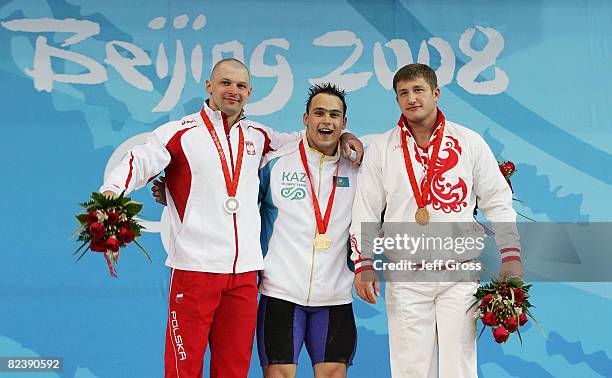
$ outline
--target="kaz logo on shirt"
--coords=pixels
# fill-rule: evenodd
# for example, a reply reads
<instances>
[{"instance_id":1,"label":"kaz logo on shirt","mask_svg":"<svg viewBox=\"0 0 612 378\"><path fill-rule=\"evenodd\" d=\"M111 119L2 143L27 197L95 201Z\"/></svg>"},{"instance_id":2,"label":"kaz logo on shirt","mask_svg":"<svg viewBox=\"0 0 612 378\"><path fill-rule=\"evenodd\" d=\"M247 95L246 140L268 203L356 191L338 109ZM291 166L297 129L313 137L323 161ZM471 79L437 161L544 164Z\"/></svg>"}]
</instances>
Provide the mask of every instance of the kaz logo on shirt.
<instances>
[{"instance_id":1,"label":"kaz logo on shirt","mask_svg":"<svg viewBox=\"0 0 612 378\"><path fill-rule=\"evenodd\" d=\"M287 171L283 171L281 178L281 189L280 193L282 197L292 200L303 200L306 196L306 189L305 191L307 177L306 173L302 172Z\"/></svg>"},{"instance_id":2,"label":"kaz logo on shirt","mask_svg":"<svg viewBox=\"0 0 612 378\"><path fill-rule=\"evenodd\" d=\"M248 155L255 155L256 153L255 147L253 143L254 142L248 141L245 142L246 150Z\"/></svg>"}]
</instances>

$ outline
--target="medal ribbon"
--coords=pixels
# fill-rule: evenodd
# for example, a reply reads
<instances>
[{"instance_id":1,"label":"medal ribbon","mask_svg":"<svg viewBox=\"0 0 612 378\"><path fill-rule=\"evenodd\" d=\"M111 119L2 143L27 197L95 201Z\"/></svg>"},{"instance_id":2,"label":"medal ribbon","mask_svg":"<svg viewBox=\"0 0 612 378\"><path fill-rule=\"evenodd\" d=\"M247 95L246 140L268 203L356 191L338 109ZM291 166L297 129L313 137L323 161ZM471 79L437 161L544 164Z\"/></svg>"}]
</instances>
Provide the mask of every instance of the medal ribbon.
<instances>
[{"instance_id":1,"label":"medal ribbon","mask_svg":"<svg viewBox=\"0 0 612 378\"><path fill-rule=\"evenodd\" d=\"M313 204L318 234L325 234L327 230L329 222L336 189L336 180L339 168L339 159L338 161L334 177L332 190L329 197L324 218L322 217L320 207L314 189L308 164L303 140L299 142L299 147L301 160L309 181L311 192L311 197ZM318 180L322 180L321 176Z\"/></svg>"},{"instance_id":2,"label":"medal ribbon","mask_svg":"<svg viewBox=\"0 0 612 378\"><path fill-rule=\"evenodd\" d=\"M432 180L433 180L434 169L443 137L445 122L443 116L441 117L441 112L438 111L438 119L442 118L440 128L436 131L436 135L434 141L432 156L429 160L425 180L426 178L426 185L424 185L422 194L416 181L407 144L407 139L410 135L406 129L406 121L403 114L398 122L398 125L401 129L401 139L405 165L413 192L418 208L425 208L429 195Z\"/></svg>"},{"instance_id":3,"label":"medal ribbon","mask_svg":"<svg viewBox=\"0 0 612 378\"><path fill-rule=\"evenodd\" d=\"M241 171L244 149L244 135L241 127L238 127L239 133L238 150L238 154L235 168L232 166L232 171L233 180L230 176L227 160L218 136L211 121L203 108L200 113L215 145L220 160L226 186L227 192L230 197L235 197L237 190ZM227 117L223 112L222 115L224 126L227 126ZM228 136L228 145L231 154L231 143ZM226 131L229 128L225 127Z\"/></svg>"}]
</instances>

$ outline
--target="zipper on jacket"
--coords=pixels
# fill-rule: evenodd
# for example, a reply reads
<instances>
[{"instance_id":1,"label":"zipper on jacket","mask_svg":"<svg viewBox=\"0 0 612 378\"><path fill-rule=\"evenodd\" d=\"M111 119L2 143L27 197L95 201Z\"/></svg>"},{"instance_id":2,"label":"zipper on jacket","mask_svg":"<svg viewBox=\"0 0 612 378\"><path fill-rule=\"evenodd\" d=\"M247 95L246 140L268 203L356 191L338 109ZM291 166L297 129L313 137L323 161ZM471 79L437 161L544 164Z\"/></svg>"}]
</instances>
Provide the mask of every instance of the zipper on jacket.
<instances>
[{"instance_id":1,"label":"zipper on jacket","mask_svg":"<svg viewBox=\"0 0 612 378\"><path fill-rule=\"evenodd\" d=\"M308 293L306 303L309 306L312 287L315 260L316 252L314 246L314 242L312 248L311 267ZM321 154L319 165L319 177L317 192L317 198L320 198L320 194L321 184L323 172L323 163L325 158L325 154ZM317 233L317 229L316 220L315 221L315 232L313 240Z\"/></svg>"}]
</instances>

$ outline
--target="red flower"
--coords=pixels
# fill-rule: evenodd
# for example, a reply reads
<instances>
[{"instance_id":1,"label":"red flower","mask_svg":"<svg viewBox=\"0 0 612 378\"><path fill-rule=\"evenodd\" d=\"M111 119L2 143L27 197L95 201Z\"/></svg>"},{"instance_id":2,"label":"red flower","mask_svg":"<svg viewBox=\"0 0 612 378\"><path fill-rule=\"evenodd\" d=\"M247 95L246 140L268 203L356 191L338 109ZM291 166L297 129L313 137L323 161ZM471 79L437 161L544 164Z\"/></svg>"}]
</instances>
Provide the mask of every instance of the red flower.
<instances>
[{"instance_id":1,"label":"red flower","mask_svg":"<svg viewBox=\"0 0 612 378\"><path fill-rule=\"evenodd\" d=\"M107 214L108 218L107 219L109 223L114 225L118 223L120 219L120 214L116 212L111 212Z\"/></svg>"},{"instance_id":2,"label":"red flower","mask_svg":"<svg viewBox=\"0 0 612 378\"><path fill-rule=\"evenodd\" d=\"M495 315L492 311L488 311L490 312L486 312L482 317L482 321L485 326L495 326L497 322Z\"/></svg>"},{"instance_id":3,"label":"red flower","mask_svg":"<svg viewBox=\"0 0 612 378\"><path fill-rule=\"evenodd\" d=\"M497 292L503 297L510 297L510 289L507 284L503 283L505 284L501 284Z\"/></svg>"},{"instance_id":4,"label":"red flower","mask_svg":"<svg viewBox=\"0 0 612 378\"><path fill-rule=\"evenodd\" d=\"M514 288L513 290L515 303L520 304L524 301L524 292L522 289L518 288Z\"/></svg>"},{"instance_id":5,"label":"red flower","mask_svg":"<svg viewBox=\"0 0 612 378\"><path fill-rule=\"evenodd\" d=\"M106 240L106 249L116 252L119 250L119 242L116 238L112 237L111 237Z\"/></svg>"},{"instance_id":6,"label":"red flower","mask_svg":"<svg viewBox=\"0 0 612 378\"><path fill-rule=\"evenodd\" d=\"M515 332L517 330L519 325L519 321L516 316L512 316L514 317L509 317L506 322L506 326L507 330L511 333Z\"/></svg>"},{"instance_id":7,"label":"red flower","mask_svg":"<svg viewBox=\"0 0 612 378\"><path fill-rule=\"evenodd\" d=\"M97 212L93 210L91 211L90 211L86 219L86 222L91 225L92 224L98 221Z\"/></svg>"},{"instance_id":8,"label":"red flower","mask_svg":"<svg viewBox=\"0 0 612 378\"><path fill-rule=\"evenodd\" d=\"M104 227L101 223L97 222L93 222L87 229L86 232L95 240L99 239L103 237L106 231Z\"/></svg>"},{"instance_id":9,"label":"red flower","mask_svg":"<svg viewBox=\"0 0 612 378\"><path fill-rule=\"evenodd\" d=\"M486 294L482 299L482 303L484 306L488 306L491 302L493 300L493 296L490 294Z\"/></svg>"},{"instance_id":10,"label":"red flower","mask_svg":"<svg viewBox=\"0 0 612 378\"><path fill-rule=\"evenodd\" d=\"M480 308L479 306L481 313L486 313L488 309L487 310L487 306L483 303L481 303Z\"/></svg>"},{"instance_id":11,"label":"red flower","mask_svg":"<svg viewBox=\"0 0 612 378\"><path fill-rule=\"evenodd\" d=\"M126 228L124 228L120 230L119 237L122 243L126 244L131 242L133 241L135 237L135 233L131 230Z\"/></svg>"},{"instance_id":12,"label":"red flower","mask_svg":"<svg viewBox=\"0 0 612 378\"><path fill-rule=\"evenodd\" d=\"M508 178L510 176L516 171L516 167L511 161L507 161L499 165L499 168L504 177Z\"/></svg>"},{"instance_id":13,"label":"red flower","mask_svg":"<svg viewBox=\"0 0 612 378\"><path fill-rule=\"evenodd\" d=\"M95 252L105 252L106 250L106 244L103 239L99 239L97 240L93 240L90 245L90 249Z\"/></svg>"},{"instance_id":14,"label":"red flower","mask_svg":"<svg viewBox=\"0 0 612 378\"><path fill-rule=\"evenodd\" d=\"M522 326L527 323L528 319L525 313L521 313L519 317L519 322L520 326Z\"/></svg>"},{"instance_id":15,"label":"red flower","mask_svg":"<svg viewBox=\"0 0 612 378\"><path fill-rule=\"evenodd\" d=\"M497 343L502 343L506 342L509 336L509 332L502 326L500 326L493 331L493 335Z\"/></svg>"}]
</instances>

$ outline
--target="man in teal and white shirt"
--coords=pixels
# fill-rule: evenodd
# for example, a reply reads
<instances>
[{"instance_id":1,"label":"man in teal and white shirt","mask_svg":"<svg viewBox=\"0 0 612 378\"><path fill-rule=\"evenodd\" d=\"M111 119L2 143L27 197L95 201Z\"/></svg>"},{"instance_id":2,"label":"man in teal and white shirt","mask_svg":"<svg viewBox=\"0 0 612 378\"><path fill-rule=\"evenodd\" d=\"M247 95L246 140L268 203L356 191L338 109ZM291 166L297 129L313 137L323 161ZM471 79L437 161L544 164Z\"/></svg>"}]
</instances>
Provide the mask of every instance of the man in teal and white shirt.
<instances>
[{"instance_id":1,"label":"man in teal and white shirt","mask_svg":"<svg viewBox=\"0 0 612 378\"><path fill-rule=\"evenodd\" d=\"M311 359L316 377L345 376L347 367L352 363L356 345L356 330L352 307L352 286L354 275L347 263L349 232L357 172L351 161L342 157L338 145L339 138L346 125L346 105L343 92L332 84L311 86L303 120L306 130L303 140L289 143L278 150L264 156L260 173L260 209L262 221L261 245L265 258L260 283L261 295L258 312L257 341L260 360L266 377L279 376L294 376L301 346L305 343Z\"/></svg>"}]
</instances>

